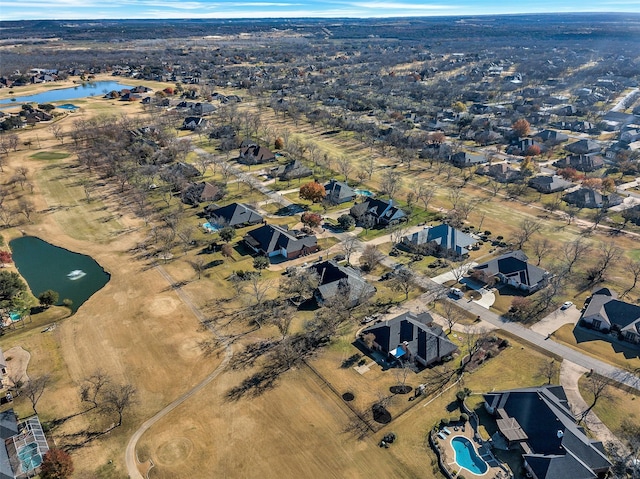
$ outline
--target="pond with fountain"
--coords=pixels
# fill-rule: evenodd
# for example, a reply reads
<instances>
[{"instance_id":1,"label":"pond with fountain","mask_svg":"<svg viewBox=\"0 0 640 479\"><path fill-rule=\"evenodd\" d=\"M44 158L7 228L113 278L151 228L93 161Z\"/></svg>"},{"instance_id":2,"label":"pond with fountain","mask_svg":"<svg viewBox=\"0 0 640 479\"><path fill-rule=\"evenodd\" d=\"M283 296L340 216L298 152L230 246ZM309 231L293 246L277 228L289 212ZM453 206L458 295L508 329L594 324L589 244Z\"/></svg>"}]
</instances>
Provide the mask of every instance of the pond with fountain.
<instances>
[{"instance_id":1,"label":"pond with fountain","mask_svg":"<svg viewBox=\"0 0 640 479\"><path fill-rule=\"evenodd\" d=\"M34 236L24 236L12 240L9 244L11 248L14 262L19 272L28 284L31 291L37 297L46 290L52 290L59 293L59 304L63 304L64 298L72 301L71 309L74 312L95 293L105 286L111 276L94 259L89 256L73 252L53 245Z\"/></svg>"}]
</instances>

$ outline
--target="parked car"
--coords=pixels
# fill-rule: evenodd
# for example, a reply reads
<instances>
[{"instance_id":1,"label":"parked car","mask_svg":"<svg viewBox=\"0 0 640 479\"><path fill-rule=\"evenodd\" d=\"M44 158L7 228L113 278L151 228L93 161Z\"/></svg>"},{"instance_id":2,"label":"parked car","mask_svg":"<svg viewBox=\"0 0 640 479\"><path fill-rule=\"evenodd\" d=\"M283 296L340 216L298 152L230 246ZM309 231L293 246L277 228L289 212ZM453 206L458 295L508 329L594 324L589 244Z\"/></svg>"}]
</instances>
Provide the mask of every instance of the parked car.
<instances>
[{"instance_id":1,"label":"parked car","mask_svg":"<svg viewBox=\"0 0 640 479\"><path fill-rule=\"evenodd\" d=\"M450 295L451 295L459 299L463 297L464 295L464 294L459 288L455 288L455 287L450 289Z\"/></svg>"},{"instance_id":2,"label":"parked car","mask_svg":"<svg viewBox=\"0 0 640 479\"><path fill-rule=\"evenodd\" d=\"M573 302L569 301L565 301L561 307L561 310L565 310L573 306Z\"/></svg>"}]
</instances>

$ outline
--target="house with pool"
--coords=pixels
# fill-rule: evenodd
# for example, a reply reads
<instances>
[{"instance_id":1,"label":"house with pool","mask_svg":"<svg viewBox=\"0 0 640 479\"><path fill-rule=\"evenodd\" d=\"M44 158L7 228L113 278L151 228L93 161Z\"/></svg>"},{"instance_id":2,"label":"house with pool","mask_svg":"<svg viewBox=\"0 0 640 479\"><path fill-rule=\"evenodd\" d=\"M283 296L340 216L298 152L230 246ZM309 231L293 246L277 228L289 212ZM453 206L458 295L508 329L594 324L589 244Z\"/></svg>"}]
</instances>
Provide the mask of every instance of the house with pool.
<instances>
[{"instance_id":1,"label":"house with pool","mask_svg":"<svg viewBox=\"0 0 640 479\"><path fill-rule=\"evenodd\" d=\"M496 448L517 450L521 453L525 468L530 476L535 479L600 479L606 476L612 464L607 458L602 442L590 439L583 428L577 425L570 409L566 395L562 386L549 385L545 386L484 393L485 409L495 417L498 430L491 439L491 444Z\"/></svg>"},{"instance_id":2,"label":"house with pool","mask_svg":"<svg viewBox=\"0 0 640 479\"><path fill-rule=\"evenodd\" d=\"M49 450L48 444L38 417L34 415L19 422L12 408L0 413L0 438L3 442L0 446L0 479L19 479L36 476L44 456Z\"/></svg>"}]
</instances>

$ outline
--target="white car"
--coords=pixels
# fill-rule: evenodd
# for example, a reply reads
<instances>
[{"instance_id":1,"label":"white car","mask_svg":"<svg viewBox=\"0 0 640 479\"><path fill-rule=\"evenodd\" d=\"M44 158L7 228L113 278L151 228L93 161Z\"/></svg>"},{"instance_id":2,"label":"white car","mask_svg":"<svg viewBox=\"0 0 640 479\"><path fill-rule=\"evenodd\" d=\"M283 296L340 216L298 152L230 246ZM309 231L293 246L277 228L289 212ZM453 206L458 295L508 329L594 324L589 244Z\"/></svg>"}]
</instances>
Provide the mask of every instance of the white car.
<instances>
[{"instance_id":1,"label":"white car","mask_svg":"<svg viewBox=\"0 0 640 479\"><path fill-rule=\"evenodd\" d=\"M569 301L565 301L567 302L564 302L561 308L563 310L565 310L573 306L573 302Z\"/></svg>"}]
</instances>

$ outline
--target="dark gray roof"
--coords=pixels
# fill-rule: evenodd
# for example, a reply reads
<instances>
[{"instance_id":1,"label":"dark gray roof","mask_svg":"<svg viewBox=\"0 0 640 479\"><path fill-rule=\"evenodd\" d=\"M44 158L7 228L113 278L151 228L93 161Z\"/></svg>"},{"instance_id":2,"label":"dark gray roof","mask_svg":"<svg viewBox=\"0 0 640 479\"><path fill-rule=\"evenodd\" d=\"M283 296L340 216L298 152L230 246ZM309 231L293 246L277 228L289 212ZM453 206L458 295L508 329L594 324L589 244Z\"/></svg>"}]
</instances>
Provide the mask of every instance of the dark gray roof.
<instances>
[{"instance_id":1,"label":"dark gray roof","mask_svg":"<svg viewBox=\"0 0 640 479\"><path fill-rule=\"evenodd\" d=\"M500 274L508 279L531 288L536 286L546 278L549 273L545 270L527 262L528 258L522 251L514 251L500 256L482 264L476 266L474 269L483 271L488 276L492 276Z\"/></svg>"},{"instance_id":2,"label":"dark gray roof","mask_svg":"<svg viewBox=\"0 0 640 479\"><path fill-rule=\"evenodd\" d=\"M605 321L610 325L616 325L622 330L631 327L635 333L640 334L640 306L625 302L618 299L613 295L598 291L593 294L581 317L584 318L589 318L593 316L598 316L598 318Z\"/></svg>"},{"instance_id":3,"label":"dark gray roof","mask_svg":"<svg viewBox=\"0 0 640 479\"><path fill-rule=\"evenodd\" d=\"M245 239L250 245L266 254L273 253L283 248L289 253L299 251L306 247L310 248L317 245L317 238L313 235L298 234L294 231L290 231L278 225L264 225L247 233Z\"/></svg>"},{"instance_id":4,"label":"dark gray roof","mask_svg":"<svg viewBox=\"0 0 640 479\"><path fill-rule=\"evenodd\" d=\"M327 199L335 203L340 203L353 200L356 196L355 191L347 183L338 181L332 178L325 186L326 195Z\"/></svg>"},{"instance_id":5,"label":"dark gray roof","mask_svg":"<svg viewBox=\"0 0 640 479\"><path fill-rule=\"evenodd\" d=\"M387 200L369 198L361 203L355 205L350 209L350 213L357 218L366 214L372 215L378 222L386 224L404 218L406 215L403 210L397 207L392 199Z\"/></svg>"},{"instance_id":6,"label":"dark gray roof","mask_svg":"<svg viewBox=\"0 0 640 479\"><path fill-rule=\"evenodd\" d=\"M350 306L357 304L363 299L371 296L376 292L376 288L369 284L357 271L350 267L344 267L332 260L312 264L309 269L315 270L321 280L316 292L316 296L321 301L326 301L334 297L341 287L349 287L349 298Z\"/></svg>"},{"instance_id":7,"label":"dark gray roof","mask_svg":"<svg viewBox=\"0 0 640 479\"><path fill-rule=\"evenodd\" d=\"M460 231L444 223L437 226L430 227L426 227L422 230L405 237L407 241L415 245L424 244L433 241L443 248L454 252L459 255L463 255L469 252L466 248L477 243L477 240L471 236Z\"/></svg>"},{"instance_id":8,"label":"dark gray roof","mask_svg":"<svg viewBox=\"0 0 640 479\"><path fill-rule=\"evenodd\" d=\"M456 351L457 346L447 339L441 327L435 324L429 312L416 315L410 311L398 316L368 327L361 331L362 335L370 333L376 337L375 341L386 354L401 345L408 348L412 355L420 357L427 365L440 360Z\"/></svg>"},{"instance_id":9,"label":"dark gray roof","mask_svg":"<svg viewBox=\"0 0 640 479\"><path fill-rule=\"evenodd\" d=\"M488 393L484 395L485 401L498 415L502 419L512 418L521 428L526 438L521 440L528 446L523 456L539 479L595 479L599 473L609 468L611 464L603 452L602 444L587 437L583 429L576 424L569 407L564 389L560 386L543 386Z\"/></svg>"},{"instance_id":10,"label":"dark gray roof","mask_svg":"<svg viewBox=\"0 0 640 479\"><path fill-rule=\"evenodd\" d=\"M270 176L286 179L301 178L312 174L312 170L306 166L299 160L295 160L284 165L279 166L270 170Z\"/></svg>"},{"instance_id":11,"label":"dark gray roof","mask_svg":"<svg viewBox=\"0 0 640 479\"><path fill-rule=\"evenodd\" d=\"M592 208L610 207L621 204L624 201L622 197L613 193L606 195L604 195L598 191L590 188L579 188L579 189L566 194L563 199L568 203L573 204L579 207Z\"/></svg>"},{"instance_id":12,"label":"dark gray roof","mask_svg":"<svg viewBox=\"0 0 640 479\"><path fill-rule=\"evenodd\" d=\"M240 203L232 203L223 207L207 210L206 211L210 216L210 218L218 221L223 220L225 224L232 226L236 226L252 224L256 224L263 221L263 217L256 211L247 205Z\"/></svg>"},{"instance_id":13,"label":"dark gray roof","mask_svg":"<svg viewBox=\"0 0 640 479\"><path fill-rule=\"evenodd\" d=\"M596 152L600 151L602 147L600 143L589 139L583 139L570 144L565 147L566 150L577 154L584 154Z\"/></svg>"},{"instance_id":14,"label":"dark gray roof","mask_svg":"<svg viewBox=\"0 0 640 479\"><path fill-rule=\"evenodd\" d=\"M541 175L530 179L529 184L531 186L539 191L546 192L551 192L564 190L573 184L558 175L554 175L550 176Z\"/></svg>"},{"instance_id":15,"label":"dark gray roof","mask_svg":"<svg viewBox=\"0 0 640 479\"><path fill-rule=\"evenodd\" d=\"M0 413L0 438L2 441L0 444L0 479L12 479L15 477L12 470L9 456L4 443L5 440L19 433L17 418L12 408Z\"/></svg>"}]
</instances>

